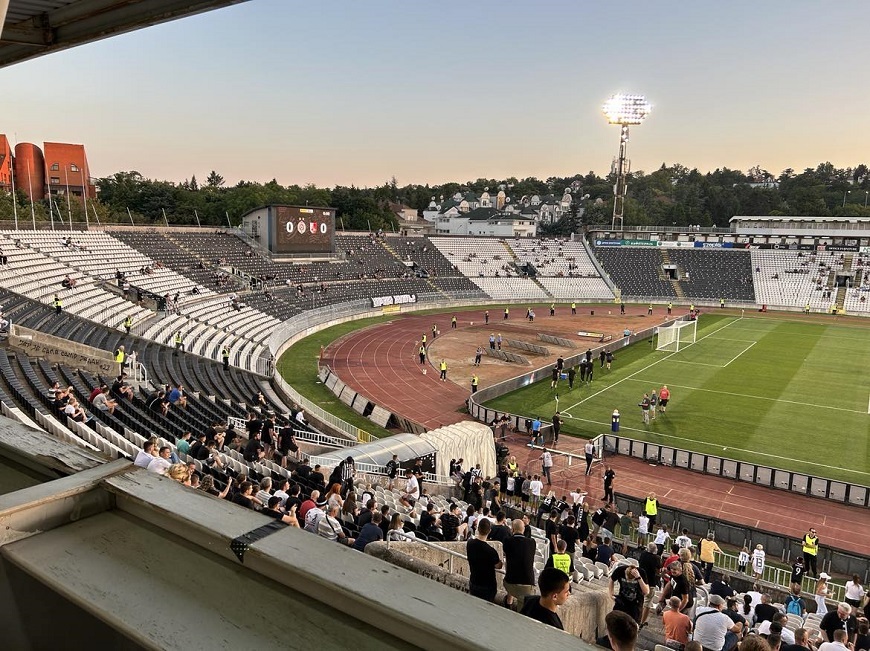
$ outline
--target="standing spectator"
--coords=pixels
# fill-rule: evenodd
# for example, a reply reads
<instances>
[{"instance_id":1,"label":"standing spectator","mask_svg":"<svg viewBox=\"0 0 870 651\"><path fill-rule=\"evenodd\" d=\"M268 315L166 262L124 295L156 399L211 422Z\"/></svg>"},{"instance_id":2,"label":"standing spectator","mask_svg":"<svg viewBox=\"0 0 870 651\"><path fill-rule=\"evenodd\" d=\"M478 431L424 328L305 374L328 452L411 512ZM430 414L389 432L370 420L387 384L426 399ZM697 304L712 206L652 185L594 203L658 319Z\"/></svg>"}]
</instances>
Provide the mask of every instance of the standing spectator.
<instances>
[{"instance_id":1,"label":"standing spectator","mask_svg":"<svg viewBox=\"0 0 870 651\"><path fill-rule=\"evenodd\" d=\"M562 421L561 420L560 412L556 411L552 418L553 436L553 445L555 446L558 442L561 425Z\"/></svg>"},{"instance_id":2,"label":"standing spectator","mask_svg":"<svg viewBox=\"0 0 870 651\"><path fill-rule=\"evenodd\" d=\"M658 551L659 555L663 554L667 542L672 538L668 532L668 525L661 524L658 529L654 541L657 546Z\"/></svg>"},{"instance_id":3,"label":"standing spectator","mask_svg":"<svg viewBox=\"0 0 870 651\"><path fill-rule=\"evenodd\" d=\"M862 587L860 576L857 574L853 574L851 580L845 583L845 602L852 606L854 610L860 608L863 602L866 592L863 586Z\"/></svg>"},{"instance_id":4,"label":"standing spectator","mask_svg":"<svg viewBox=\"0 0 870 651\"><path fill-rule=\"evenodd\" d=\"M639 559L639 567L642 571L650 588L649 592L645 598L640 622L642 626L647 620L656 589L660 586L661 582L660 578L661 574L661 557L657 552L656 544L651 542L647 544L645 549L641 553Z\"/></svg>"},{"instance_id":5,"label":"standing spectator","mask_svg":"<svg viewBox=\"0 0 870 651\"><path fill-rule=\"evenodd\" d=\"M670 397L670 392L667 385L663 385L659 392L659 413L665 413Z\"/></svg>"},{"instance_id":6,"label":"standing spectator","mask_svg":"<svg viewBox=\"0 0 870 651\"><path fill-rule=\"evenodd\" d=\"M564 631L562 622L558 614L558 606L563 605L570 595L570 587L568 575L558 569L545 567L541 572L538 579L538 585L540 596L531 596L526 599L521 611L523 615Z\"/></svg>"},{"instance_id":7,"label":"standing spectator","mask_svg":"<svg viewBox=\"0 0 870 651\"><path fill-rule=\"evenodd\" d=\"M552 485L551 478L551 474L553 463L552 454L545 448L542 454L540 459L541 459L543 474L547 481L547 485L550 486Z\"/></svg>"},{"instance_id":8,"label":"standing spectator","mask_svg":"<svg viewBox=\"0 0 870 651\"><path fill-rule=\"evenodd\" d=\"M644 393L643 397L641 401L638 405L642 411L642 420L643 424L648 425L650 424L650 412L651 402L648 394Z\"/></svg>"},{"instance_id":9,"label":"standing spectator","mask_svg":"<svg viewBox=\"0 0 870 651\"><path fill-rule=\"evenodd\" d=\"M805 534L802 543L802 551L808 573L813 577L817 576L817 558L819 547L819 539L814 528L810 528L807 534Z\"/></svg>"},{"instance_id":10,"label":"standing spectator","mask_svg":"<svg viewBox=\"0 0 870 651\"><path fill-rule=\"evenodd\" d=\"M651 590L640 568L629 565L619 565L611 572L608 587L608 594L614 601L614 610L625 612L640 625L641 623L642 607L646 596ZM614 596L614 588L618 585L618 593Z\"/></svg>"},{"instance_id":11,"label":"standing spectator","mask_svg":"<svg viewBox=\"0 0 870 651\"><path fill-rule=\"evenodd\" d=\"M614 502L613 483L616 474L610 465L607 465L605 470L603 483L604 487L604 501L610 503Z\"/></svg>"},{"instance_id":12,"label":"standing spectator","mask_svg":"<svg viewBox=\"0 0 870 651\"><path fill-rule=\"evenodd\" d=\"M584 449L586 465L585 475L591 475L591 470L595 451L595 447L591 440L585 444Z\"/></svg>"},{"instance_id":13,"label":"standing spectator","mask_svg":"<svg viewBox=\"0 0 870 651\"><path fill-rule=\"evenodd\" d=\"M722 553L722 551L714 540L714 536L711 531L704 540L703 538L699 544L699 558L701 562L704 576L704 582L709 583L715 559L714 553Z\"/></svg>"},{"instance_id":14,"label":"standing spectator","mask_svg":"<svg viewBox=\"0 0 870 651\"><path fill-rule=\"evenodd\" d=\"M520 599L519 609L522 610L522 602L528 596L535 592L534 565L536 543L530 538L525 536L525 525L521 519L514 519L511 526L512 536L503 543L505 566L504 588L508 595L505 600L505 606L512 607Z\"/></svg>"},{"instance_id":15,"label":"standing spectator","mask_svg":"<svg viewBox=\"0 0 870 651\"><path fill-rule=\"evenodd\" d=\"M477 532L475 537L468 540L466 547L466 554L468 561L470 574L469 581L469 594L491 602L495 600L497 589L496 570L501 569L503 565L496 550L487 541L488 537L491 532L492 526L490 519L481 519L477 527Z\"/></svg>"},{"instance_id":16,"label":"standing spectator","mask_svg":"<svg viewBox=\"0 0 870 651\"><path fill-rule=\"evenodd\" d=\"M221 353L222 360L223 364L223 368L225 371L229 370L230 351L229 346L225 344L222 348Z\"/></svg>"},{"instance_id":17,"label":"standing spectator","mask_svg":"<svg viewBox=\"0 0 870 651\"><path fill-rule=\"evenodd\" d=\"M388 486L389 490L392 490L400 467L397 454L393 454L391 460L387 462L385 469L389 482Z\"/></svg>"},{"instance_id":18,"label":"standing spectator","mask_svg":"<svg viewBox=\"0 0 870 651\"><path fill-rule=\"evenodd\" d=\"M545 567L553 567L562 571L570 578L576 581L579 577L579 573L575 569L573 562L572 555L567 550L567 543L562 539L557 542L556 550L550 555L545 564Z\"/></svg>"},{"instance_id":19,"label":"standing spectator","mask_svg":"<svg viewBox=\"0 0 870 651\"><path fill-rule=\"evenodd\" d=\"M761 578L764 570L765 562L765 553L761 544L757 544L755 549L752 554L751 562L754 575L756 579Z\"/></svg>"},{"instance_id":20,"label":"standing spectator","mask_svg":"<svg viewBox=\"0 0 870 651\"><path fill-rule=\"evenodd\" d=\"M818 627L824 632L826 641L831 642L835 641L835 633L842 629L846 634L848 643L854 642L857 632L857 619L852 613L852 608L848 603L842 602L837 605L836 611L828 612L822 619Z\"/></svg>"},{"instance_id":21,"label":"standing spectator","mask_svg":"<svg viewBox=\"0 0 870 651\"><path fill-rule=\"evenodd\" d=\"M655 527L657 518L657 509L658 505L656 495L654 492L650 492L644 502L644 508L643 512L649 519L649 527Z\"/></svg>"},{"instance_id":22,"label":"standing spectator","mask_svg":"<svg viewBox=\"0 0 870 651\"><path fill-rule=\"evenodd\" d=\"M805 573L805 566L803 557L798 557L792 566L791 583L792 586L797 585L800 591L803 580Z\"/></svg>"},{"instance_id":23,"label":"standing spectator","mask_svg":"<svg viewBox=\"0 0 870 651\"><path fill-rule=\"evenodd\" d=\"M746 570L750 561L750 557L748 547L744 546L738 555L738 573L746 573Z\"/></svg>"}]
</instances>

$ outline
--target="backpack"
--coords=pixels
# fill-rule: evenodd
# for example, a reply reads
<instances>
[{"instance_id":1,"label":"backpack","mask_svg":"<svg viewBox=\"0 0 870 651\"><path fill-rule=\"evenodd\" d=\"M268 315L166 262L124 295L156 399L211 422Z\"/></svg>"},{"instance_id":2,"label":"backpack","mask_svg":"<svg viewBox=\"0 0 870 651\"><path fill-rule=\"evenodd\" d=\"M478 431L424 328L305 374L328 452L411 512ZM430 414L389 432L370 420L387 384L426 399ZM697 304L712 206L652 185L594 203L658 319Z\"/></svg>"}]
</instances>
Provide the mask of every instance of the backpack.
<instances>
[{"instance_id":1,"label":"backpack","mask_svg":"<svg viewBox=\"0 0 870 651\"><path fill-rule=\"evenodd\" d=\"M801 598L794 595L791 595L787 601L786 606L786 614L794 614L802 617L802 602Z\"/></svg>"}]
</instances>

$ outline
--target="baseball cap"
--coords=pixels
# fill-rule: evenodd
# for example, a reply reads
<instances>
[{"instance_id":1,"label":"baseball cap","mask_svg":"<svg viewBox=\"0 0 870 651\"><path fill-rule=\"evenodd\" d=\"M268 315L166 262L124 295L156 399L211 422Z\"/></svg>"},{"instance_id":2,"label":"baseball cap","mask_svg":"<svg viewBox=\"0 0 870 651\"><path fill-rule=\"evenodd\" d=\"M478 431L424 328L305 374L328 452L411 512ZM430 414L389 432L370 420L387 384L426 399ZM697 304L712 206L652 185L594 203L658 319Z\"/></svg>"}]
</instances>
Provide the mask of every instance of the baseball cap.
<instances>
[{"instance_id":1,"label":"baseball cap","mask_svg":"<svg viewBox=\"0 0 870 651\"><path fill-rule=\"evenodd\" d=\"M721 596L713 594L709 596L708 601L708 605L715 606L721 606L726 604L725 600Z\"/></svg>"}]
</instances>

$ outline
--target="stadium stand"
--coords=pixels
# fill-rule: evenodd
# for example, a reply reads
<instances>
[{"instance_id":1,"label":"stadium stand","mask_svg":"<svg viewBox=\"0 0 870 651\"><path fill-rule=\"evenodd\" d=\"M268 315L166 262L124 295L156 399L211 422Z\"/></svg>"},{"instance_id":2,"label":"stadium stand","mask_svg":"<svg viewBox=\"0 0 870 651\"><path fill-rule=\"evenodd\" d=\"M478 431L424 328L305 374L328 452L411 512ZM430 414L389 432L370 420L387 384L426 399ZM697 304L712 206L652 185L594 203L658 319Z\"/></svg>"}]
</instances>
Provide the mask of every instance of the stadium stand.
<instances>
[{"instance_id":1,"label":"stadium stand","mask_svg":"<svg viewBox=\"0 0 870 651\"><path fill-rule=\"evenodd\" d=\"M655 247L595 247L594 253L611 279L622 291L623 296L654 297L677 297L677 293L670 281L665 279L662 274L663 259L659 250Z\"/></svg>"},{"instance_id":2,"label":"stadium stand","mask_svg":"<svg viewBox=\"0 0 870 651\"><path fill-rule=\"evenodd\" d=\"M835 270L842 267L840 254L825 252L811 252L784 250L755 250L751 251L756 303L771 306L805 307L808 303L813 310L829 311L835 303L836 291L833 287Z\"/></svg>"},{"instance_id":3,"label":"stadium stand","mask_svg":"<svg viewBox=\"0 0 870 651\"><path fill-rule=\"evenodd\" d=\"M671 262L677 265L680 272L680 285L685 297L704 300L718 300L722 298L732 301L753 301L755 297L753 288L750 252L745 250L691 249L678 248L667 251Z\"/></svg>"}]
</instances>

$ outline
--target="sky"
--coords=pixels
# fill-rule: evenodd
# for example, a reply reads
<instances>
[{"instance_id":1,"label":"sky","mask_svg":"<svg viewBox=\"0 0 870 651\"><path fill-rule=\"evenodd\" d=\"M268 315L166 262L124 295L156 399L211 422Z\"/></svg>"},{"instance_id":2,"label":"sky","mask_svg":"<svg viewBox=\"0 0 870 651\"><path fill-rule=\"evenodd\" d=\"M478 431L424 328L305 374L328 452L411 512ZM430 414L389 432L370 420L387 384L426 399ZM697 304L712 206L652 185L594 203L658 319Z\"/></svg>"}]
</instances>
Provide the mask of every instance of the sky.
<instances>
[{"instance_id":1,"label":"sky","mask_svg":"<svg viewBox=\"0 0 870 651\"><path fill-rule=\"evenodd\" d=\"M600 107L615 92L643 93L654 107L645 124L632 128L629 152L633 170L653 171L663 163L678 163L705 171L723 167L745 170L757 164L776 174L789 167L799 170L828 160L840 168L870 161L870 84L863 78L870 53L870 4L864 0L654 1L597 2L578 0L408 2L399 0L304 2L298 0L252 0L241 4L111 38L0 69L0 131L20 142L62 141L85 144L93 177L134 169L149 178L181 181L194 175L202 181L213 168L231 184L241 180L298 184L375 186L395 177L399 184L557 176L607 172L618 149L619 128L607 124Z\"/></svg>"}]
</instances>

